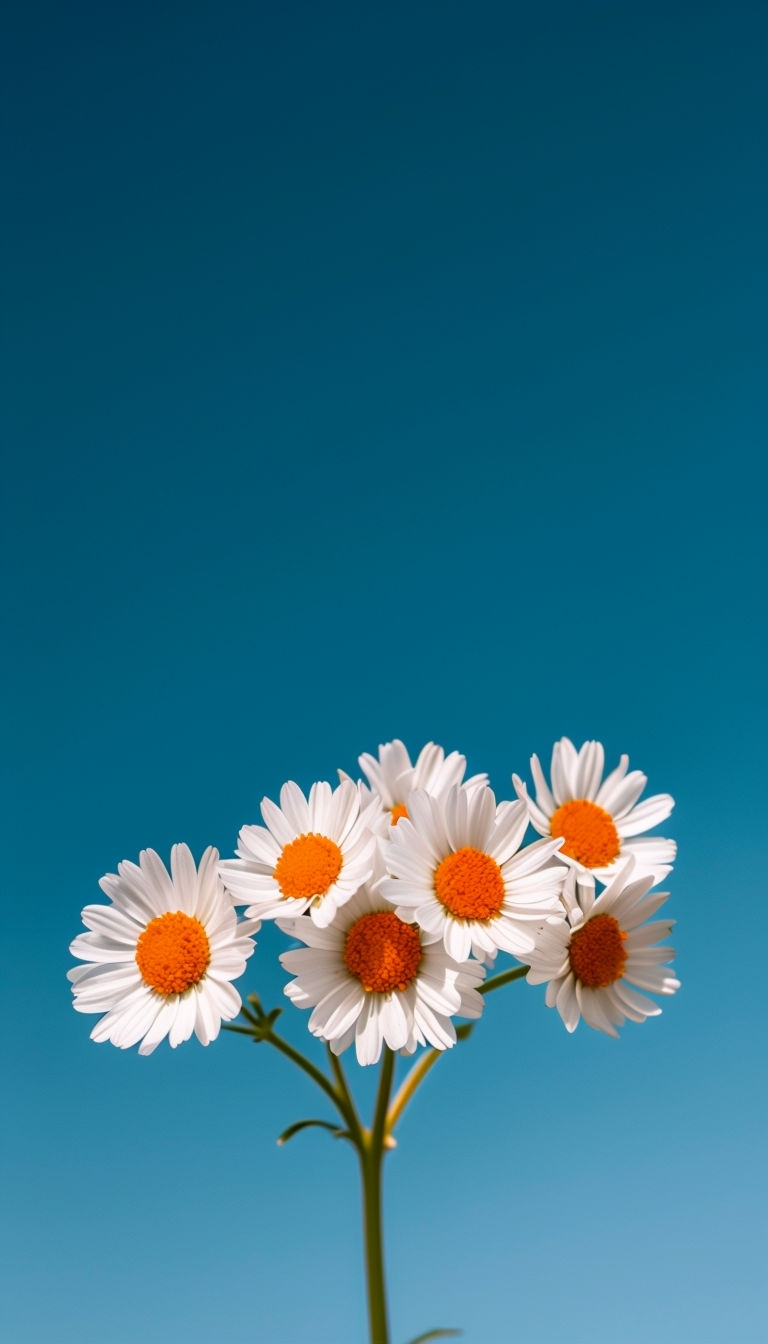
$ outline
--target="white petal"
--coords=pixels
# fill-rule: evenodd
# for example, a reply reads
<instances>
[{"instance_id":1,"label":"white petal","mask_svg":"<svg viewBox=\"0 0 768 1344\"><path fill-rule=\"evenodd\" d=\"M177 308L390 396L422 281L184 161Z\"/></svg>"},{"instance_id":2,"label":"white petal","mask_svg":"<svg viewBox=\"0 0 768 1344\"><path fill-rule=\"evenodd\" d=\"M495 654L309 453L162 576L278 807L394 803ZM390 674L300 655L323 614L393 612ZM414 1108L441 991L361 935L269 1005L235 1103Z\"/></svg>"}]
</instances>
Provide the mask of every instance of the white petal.
<instances>
[{"instance_id":1,"label":"white petal","mask_svg":"<svg viewBox=\"0 0 768 1344\"><path fill-rule=\"evenodd\" d=\"M604 767L604 750L602 744L596 740L584 744L579 755L579 761L576 784L576 797L593 800L599 789Z\"/></svg>"},{"instance_id":2,"label":"white petal","mask_svg":"<svg viewBox=\"0 0 768 1344\"><path fill-rule=\"evenodd\" d=\"M664 821L670 814L674 807L674 800L668 793L654 796L639 804L621 819L617 821L617 828L621 836L626 837L636 836L650 829Z\"/></svg>"},{"instance_id":3,"label":"white petal","mask_svg":"<svg viewBox=\"0 0 768 1344\"><path fill-rule=\"evenodd\" d=\"M538 756L534 754L529 761L536 791L536 803L543 814L548 818L556 809L555 800L546 782ZM517 777L513 775L513 780L517 789Z\"/></svg>"},{"instance_id":4,"label":"white petal","mask_svg":"<svg viewBox=\"0 0 768 1344\"><path fill-rule=\"evenodd\" d=\"M444 944L447 951L454 961L463 962L467 960L471 954L472 940L472 934L468 924L449 916L445 919L444 932Z\"/></svg>"},{"instance_id":5,"label":"white petal","mask_svg":"<svg viewBox=\"0 0 768 1344\"><path fill-rule=\"evenodd\" d=\"M568 1031L573 1032L578 1025L580 1014L579 1005L576 997L574 977L570 974L559 987L556 998L555 1005Z\"/></svg>"},{"instance_id":6,"label":"white petal","mask_svg":"<svg viewBox=\"0 0 768 1344\"><path fill-rule=\"evenodd\" d=\"M297 837L297 833L288 820L281 809L270 799L266 797L262 800L261 807L262 816L267 827L274 837L281 849Z\"/></svg>"},{"instance_id":7,"label":"white petal","mask_svg":"<svg viewBox=\"0 0 768 1344\"><path fill-rule=\"evenodd\" d=\"M610 813L613 818L617 822L633 807L643 790L647 782L646 776L639 771L632 771L624 778L617 781L610 789L606 789L606 783L599 791L597 803Z\"/></svg>"},{"instance_id":8,"label":"white petal","mask_svg":"<svg viewBox=\"0 0 768 1344\"><path fill-rule=\"evenodd\" d=\"M190 915L195 915L197 907L197 893L198 889L197 872L194 859L188 846L184 844L177 844L172 847L171 854L171 868L176 904L174 908Z\"/></svg>"},{"instance_id":9,"label":"white petal","mask_svg":"<svg viewBox=\"0 0 768 1344\"><path fill-rule=\"evenodd\" d=\"M197 1003L195 994L191 991L179 996L177 1011L169 1033L169 1044L174 1048L190 1038L194 1030L197 1013Z\"/></svg>"},{"instance_id":10,"label":"white petal","mask_svg":"<svg viewBox=\"0 0 768 1344\"><path fill-rule=\"evenodd\" d=\"M621 789L621 784L626 774L630 758L626 755L622 755L618 765L604 780L594 800L597 805L612 813L611 801Z\"/></svg>"}]
</instances>

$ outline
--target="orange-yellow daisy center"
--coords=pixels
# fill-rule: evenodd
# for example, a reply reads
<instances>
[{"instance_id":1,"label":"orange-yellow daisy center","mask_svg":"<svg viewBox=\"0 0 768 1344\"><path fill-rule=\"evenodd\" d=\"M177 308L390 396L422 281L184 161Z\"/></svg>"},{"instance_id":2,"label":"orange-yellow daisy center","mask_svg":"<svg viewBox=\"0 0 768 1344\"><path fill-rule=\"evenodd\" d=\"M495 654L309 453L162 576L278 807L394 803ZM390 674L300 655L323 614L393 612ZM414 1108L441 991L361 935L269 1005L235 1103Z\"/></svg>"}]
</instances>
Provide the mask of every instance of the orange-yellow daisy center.
<instances>
[{"instance_id":1,"label":"orange-yellow daisy center","mask_svg":"<svg viewBox=\"0 0 768 1344\"><path fill-rule=\"evenodd\" d=\"M618 857L620 850L620 839L614 822L609 813L590 800L579 799L566 802L556 809L551 818L550 829L552 837L565 836L565 842L560 852L589 868L605 867Z\"/></svg>"},{"instance_id":2,"label":"orange-yellow daisy center","mask_svg":"<svg viewBox=\"0 0 768 1344\"><path fill-rule=\"evenodd\" d=\"M395 990L404 991L417 975L422 956L421 942L418 927L403 922L394 912L384 911L365 914L351 926L346 936L343 957L348 970L358 978L366 992L390 993Z\"/></svg>"},{"instance_id":3,"label":"orange-yellow daisy center","mask_svg":"<svg viewBox=\"0 0 768 1344\"><path fill-rule=\"evenodd\" d=\"M341 870L343 859L339 846L326 836L311 832L301 835L284 846L274 870L274 877L284 898L305 899L325 895L336 880Z\"/></svg>"},{"instance_id":4,"label":"orange-yellow daisy center","mask_svg":"<svg viewBox=\"0 0 768 1344\"><path fill-rule=\"evenodd\" d=\"M390 810L390 814L391 818L390 823L392 826L396 825L401 818L408 818L408 813L407 806L403 803L397 803Z\"/></svg>"},{"instance_id":5,"label":"orange-yellow daisy center","mask_svg":"<svg viewBox=\"0 0 768 1344\"><path fill-rule=\"evenodd\" d=\"M499 916L504 900L504 883L499 865L488 854L467 845L442 860L436 870L434 882L437 899L450 914L460 919L484 921Z\"/></svg>"},{"instance_id":6,"label":"orange-yellow daisy center","mask_svg":"<svg viewBox=\"0 0 768 1344\"><path fill-rule=\"evenodd\" d=\"M205 929L198 919L178 911L165 913L151 920L137 941L135 959L144 982L162 996L182 994L202 979L210 962L210 947Z\"/></svg>"},{"instance_id":7,"label":"orange-yellow daisy center","mask_svg":"<svg viewBox=\"0 0 768 1344\"><path fill-rule=\"evenodd\" d=\"M606 914L599 914L590 919L571 936L569 954L571 969L584 986L591 988L605 988L622 977L628 954L624 945L627 936L613 916Z\"/></svg>"}]
</instances>

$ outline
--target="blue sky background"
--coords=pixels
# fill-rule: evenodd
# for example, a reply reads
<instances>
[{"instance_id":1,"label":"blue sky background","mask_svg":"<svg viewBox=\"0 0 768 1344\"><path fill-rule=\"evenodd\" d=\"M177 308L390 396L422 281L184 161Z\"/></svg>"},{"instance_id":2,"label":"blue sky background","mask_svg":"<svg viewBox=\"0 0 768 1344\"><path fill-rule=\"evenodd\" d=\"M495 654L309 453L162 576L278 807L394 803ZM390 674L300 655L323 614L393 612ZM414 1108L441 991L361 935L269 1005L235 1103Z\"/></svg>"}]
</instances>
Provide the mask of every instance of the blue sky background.
<instances>
[{"instance_id":1,"label":"blue sky background","mask_svg":"<svg viewBox=\"0 0 768 1344\"><path fill-rule=\"evenodd\" d=\"M492 998L471 1042L441 1061L404 1122L387 1170L386 1227L394 1344L434 1325L463 1326L468 1344L766 1340L764 978L764 604L768 15L764 3L472 4L27 3L3 8L3 478L5 871L2 1336L10 1344L363 1344L365 1319L355 1158L318 1131L277 1150L277 1133L322 1103L282 1059L233 1036L140 1058L88 1040L94 1020L71 1011L68 946L103 874L147 846L233 849L238 830L289 777L306 787L395 736L463 751L499 794L561 735L598 738L678 800L665 832L681 847L670 887L682 990L660 1016L612 1041L583 1026L570 1038L539 990L518 984ZM281 1002L280 935L267 928L239 987ZM287 1005L286 1032L307 1047L306 1018Z\"/></svg>"}]
</instances>

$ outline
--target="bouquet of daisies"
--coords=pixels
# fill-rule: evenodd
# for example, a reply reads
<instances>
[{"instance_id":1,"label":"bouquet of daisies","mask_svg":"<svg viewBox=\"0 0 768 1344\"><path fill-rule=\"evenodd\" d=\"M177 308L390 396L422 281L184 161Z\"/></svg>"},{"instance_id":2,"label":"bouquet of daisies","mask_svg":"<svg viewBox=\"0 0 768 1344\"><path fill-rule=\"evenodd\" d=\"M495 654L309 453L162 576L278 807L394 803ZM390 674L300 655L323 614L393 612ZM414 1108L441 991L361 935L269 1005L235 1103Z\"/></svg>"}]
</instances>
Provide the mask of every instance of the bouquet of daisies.
<instances>
[{"instance_id":1,"label":"bouquet of daisies","mask_svg":"<svg viewBox=\"0 0 768 1344\"><path fill-rule=\"evenodd\" d=\"M169 871L152 849L100 880L111 905L87 905L82 914L87 930L73 941L70 952L83 963L69 972L77 1011L103 1014L90 1036L149 1055L166 1036L173 1048L195 1034L204 1046L216 1038L222 1024L255 1040L270 1043L312 1078L338 1112L336 1120L299 1120L281 1135L283 1141L307 1125L322 1125L354 1146L360 1158L371 1344L389 1344L381 1219L382 1162L407 1102L442 1052L470 1034L488 993L518 978L546 986L546 999L571 1033L581 1021L612 1036L626 1020L640 1022L662 1010L647 994L668 995L680 986L670 969L669 921L653 920L669 894L654 890L670 871L677 848L671 840L643 834L669 817L674 800L666 793L640 801L647 779L624 757L606 776L603 745L587 741L579 750L565 737L553 749L549 781L536 755L531 758L534 798L517 774L511 777L517 799L497 802L484 774L465 779L466 758L429 742L413 764L403 742L393 741L358 759L365 781L339 774L338 785L317 781L306 796L293 781L283 784L278 804L266 797L261 804L262 825L245 825L239 833L236 857L221 861L215 848L206 849L198 866L184 843L172 847ZM275 920L290 944L279 960L291 978L284 992L296 1007L310 1010L309 1031L326 1043L327 1072L296 1048L275 1029L280 1008L267 1012L254 993L243 1002L232 982L242 976L263 920ZM354 1045L357 1063L381 1068L372 1124L362 1122L340 1057ZM395 1051L416 1059L393 1097ZM514 964L496 971L498 953L511 957ZM454 1332L428 1331L419 1341ZM529 825L539 837L525 845Z\"/></svg>"}]
</instances>

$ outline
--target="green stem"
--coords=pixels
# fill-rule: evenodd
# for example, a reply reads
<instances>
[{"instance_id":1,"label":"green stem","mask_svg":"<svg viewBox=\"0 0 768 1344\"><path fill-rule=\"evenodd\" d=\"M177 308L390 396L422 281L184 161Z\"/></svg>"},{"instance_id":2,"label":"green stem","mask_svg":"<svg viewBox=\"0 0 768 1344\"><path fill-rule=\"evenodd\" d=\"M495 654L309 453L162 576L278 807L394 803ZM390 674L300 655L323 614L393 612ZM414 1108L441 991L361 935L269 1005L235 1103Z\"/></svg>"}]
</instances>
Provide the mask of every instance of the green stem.
<instances>
[{"instance_id":1,"label":"green stem","mask_svg":"<svg viewBox=\"0 0 768 1344\"><path fill-rule=\"evenodd\" d=\"M362 1142L359 1150L362 1180L366 1266L370 1332L370 1344L389 1344L389 1331L385 1283L382 1220L382 1171L387 1120L387 1111L392 1084L394 1067L394 1053L385 1046L372 1129L362 1131Z\"/></svg>"},{"instance_id":2,"label":"green stem","mask_svg":"<svg viewBox=\"0 0 768 1344\"><path fill-rule=\"evenodd\" d=\"M362 1125L340 1059L328 1048L328 1055L335 1079L335 1084L310 1060L275 1032L256 1000L256 1012L243 1011L251 1026L226 1025L228 1029L271 1044L310 1077L332 1101L347 1126L348 1135L358 1152L362 1184L367 1290L370 1327L370 1344L390 1344L385 1284L382 1221L382 1166L388 1131L388 1108L394 1072L394 1054L388 1047L384 1048L373 1122L370 1130ZM295 1127L289 1127L288 1135L295 1131Z\"/></svg>"},{"instance_id":3,"label":"green stem","mask_svg":"<svg viewBox=\"0 0 768 1344\"><path fill-rule=\"evenodd\" d=\"M528 973L530 967L524 964L501 973L487 980L483 983L477 986L477 991L481 994L486 994L507 984L522 978Z\"/></svg>"},{"instance_id":4,"label":"green stem","mask_svg":"<svg viewBox=\"0 0 768 1344\"><path fill-rule=\"evenodd\" d=\"M415 1064L403 1082L390 1108L387 1120L387 1135L392 1133L406 1106L428 1073L444 1052L432 1049L426 1052ZM530 968L526 965L509 969L487 980L477 987L479 993L486 994L524 977ZM457 1028L457 1040L463 1039L471 1033L474 1023L467 1023Z\"/></svg>"},{"instance_id":5,"label":"green stem","mask_svg":"<svg viewBox=\"0 0 768 1344\"><path fill-rule=\"evenodd\" d=\"M395 1058L394 1053L389 1047L385 1046L374 1115L374 1122L371 1136L373 1144L383 1151L383 1143L386 1131L386 1124L387 1112L393 1079Z\"/></svg>"},{"instance_id":6,"label":"green stem","mask_svg":"<svg viewBox=\"0 0 768 1344\"><path fill-rule=\"evenodd\" d=\"M442 1056L446 1052L431 1048L420 1057L404 1080L390 1107L387 1118L387 1136L391 1135L407 1104L426 1075ZM456 1029L457 1041L466 1039L474 1029L474 1021L463 1024Z\"/></svg>"},{"instance_id":7,"label":"green stem","mask_svg":"<svg viewBox=\"0 0 768 1344\"><path fill-rule=\"evenodd\" d=\"M387 1119L387 1132L391 1134L408 1102L428 1072L436 1063L442 1052L435 1050L428 1050L412 1068L398 1091L390 1109Z\"/></svg>"},{"instance_id":8,"label":"green stem","mask_svg":"<svg viewBox=\"0 0 768 1344\"><path fill-rule=\"evenodd\" d=\"M363 1140L363 1129L340 1058L331 1049L327 1044L327 1053L336 1081L338 1091L343 1097L348 1108L349 1116L348 1123L354 1143L360 1150Z\"/></svg>"},{"instance_id":9,"label":"green stem","mask_svg":"<svg viewBox=\"0 0 768 1344\"><path fill-rule=\"evenodd\" d=\"M352 1133L359 1132L359 1122L353 1106L350 1110L351 1100L348 1095L343 1095L338 1088L334 1086L322 1071L300 1052L270 1029L263 1038L296 1064L324 1091L334 1104Z\"/></svg>"}]
</instances>

